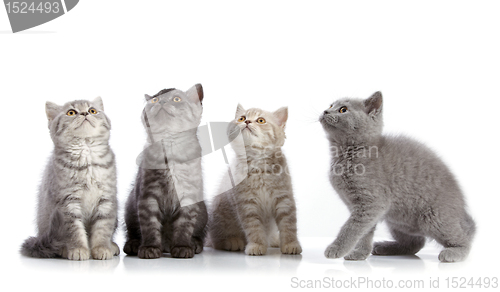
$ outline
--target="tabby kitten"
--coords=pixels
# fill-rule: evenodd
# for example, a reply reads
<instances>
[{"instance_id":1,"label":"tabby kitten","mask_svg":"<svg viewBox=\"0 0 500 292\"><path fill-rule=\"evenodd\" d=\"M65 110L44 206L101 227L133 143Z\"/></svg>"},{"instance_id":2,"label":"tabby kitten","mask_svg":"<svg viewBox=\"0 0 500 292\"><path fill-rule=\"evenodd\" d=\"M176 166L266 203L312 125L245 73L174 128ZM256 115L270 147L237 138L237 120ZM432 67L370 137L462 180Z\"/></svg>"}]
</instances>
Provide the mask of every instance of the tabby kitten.
<instances>
[{"instance_id":1,"label":"tabby kitten","mask_svg":"<svg viewBox=\"0 0 500 292\"><path fill-rule=\"evenodd\" d=\"M300 254L302 250L297 238L296 215L296 208L286 159L281 150L285 140L285 134L284 130L288 115L288 110L285 106L272 113L256 108L245 110L242 106L238 105L235 118L228 127L228 134L231 144L237 155L232 164L232 169L248 171L241 183L231 188L226 186L232 182L226 176L221 185L221 190L229 189L214 198L211 207L209 229L211 245L217 249L235 251L244 250L247 255L265 255L268 247L280 247L283 254ZM236 137L241 132L244 145L238 145Z\"/></svg>"},{"instance_id":2,"label":"tabby kitten","mask_svg":"<svg viewBox=\"0 0 500 292\"><path fill-rule=\"evenodd\" d=\"M45 258L60 256L73 260L86 260L90 258L102 260L110 259L119 253L119 248L112 240L117 224L117 198L115 157L108 143L110 135L110 122L103 110L102 99L98 97L92 101L78 100L59 106L51 102L46 102L46 111L50 133L54 146L54 150L45 171L39 191L37 223L38 235L27 239L22 246L21 253L27 256Z\"/></svg>"},{"instance_id":3,"label":"tabby kitten","mask_svg":"<svg viewBox=\"0 0 500 292\"><path fill-rule=\"evenodd\" d=\"M445 247L438 256L441 262L451 262L462 261L468 256L475 231L475 223L467 212L464 197L454 176L440 158L426 146L407 137L382 135L382 94L377 92L365 100L345 98L337 101L321 115L320 120L331 146L332 160L330 174L330 180L334 188L352 213L341 229L335 241L325 250L326 258L337 258L345 256L345 260L364 260L371 252L375 255L414 255L425 245L426 237L433 238ZM385 220L395 241L376 242L372 247L373 235L376 225L379 220Z\"/></svg>"},{"instance_id":4,"label":"tabby kitten","mask_svg":"<svg viewBox=\"0 0 500 292\"><path fill-rule=\"evenodd\" d=\"M201 149L197 134L197 128L200 124L202 112L203 89L199 83L185 92L175 89L165 89L153 96L146 95L147 103L143 112L142 121L148 135L146 146L138 161L139 167L135 183L126 203L125 217L127 232L127 239L124 249L125 253L147 259L159 258L165 252L176 258L191 258L196 253L202 252L207 218L207 211L203 198L203 182L201 164Z\"/></svg>"}]
</instances>

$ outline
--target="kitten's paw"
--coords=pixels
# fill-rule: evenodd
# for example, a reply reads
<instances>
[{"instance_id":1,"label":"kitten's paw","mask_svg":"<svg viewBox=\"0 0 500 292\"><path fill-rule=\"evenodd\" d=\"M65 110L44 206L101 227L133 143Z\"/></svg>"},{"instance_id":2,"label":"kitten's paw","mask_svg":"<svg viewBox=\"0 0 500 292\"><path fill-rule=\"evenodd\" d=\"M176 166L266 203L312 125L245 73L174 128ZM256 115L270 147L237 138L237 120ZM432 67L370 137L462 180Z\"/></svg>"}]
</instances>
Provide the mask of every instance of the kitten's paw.
<instances>
[{"instance_id":1,"label":"kitten's paw","mask_svg":"<svg viewBox=\"0 0 500 292\"><path fill-rule=\"evenodd\" d=\"M265 255L267 251L267 246L261 244L255 243L248 243L245 249L245 253L248 255L258 256L261 255Z\"/></svg>"},{"instance_id":2,"label":"kitten's paw","mask_svg":"<svg viewBox=\"0 0 500 292\"><path fill-rule=\"evenodd\" d=\"M68 250L64 252L67 253L66 256L69 260L88 260L90 257L90 253L88 249L86 248L74 248L72 249L68 249Z\"/></svg>"},{"instance_id":3,"label":"kitten's paw","mask_svg":"<svg viewBox=\"0 0 500 292\"><path fill-rule=\"evenodd\" d=\"M92 247L91 252L92 258L96 260L108 260L113 258L114 252L113 248L102 246Z\"/></svg>"},{"instance_id":4,"label":"kitten's paw","mask_svg":"<svg viewBox=\"0 0 500 292\"><path fill-rule=\"evenodd\" d=\"M465 260L467 256L467 252L464 252L464 248L457 247L453 247L451 248L446 248L440 252L439 257L438 257L441 262L457 262Z\"/></svg>"},{"instance_id":5,"label":"kitten's paw","mask_svg":"<svg viewBox=\"0 0 500 292\"><path fill-rule=\"evenodd\" d=\"M111 242L111 246L113 253L114 256L118 256L120 253L120 249L118 245L114 242Z\"/></svg>"},{"instance_id":6,"label":"kitten's paw","mask_svg":"<svg viewBox=\"0 0 500 292\"><path fill-rule=\"evenodd\" d=\"M385 242L375 242L373 243L372 254L375 255L388 255L393 254L388 250L392 249L389 245L387 241L383 241Z\"/></svg>"},{"instance_id":7,"label":"kitten's paw","mask_svg":"<svg viewBox=\"0 0 500 292\"><path fill-rule=\"evenodd\" d=\"M203 250L203 241L201 239L197 238L193 238L192 243L194 247L194 250L195 254L198 254L202 252Z\"/></svg>"},{"instance_id":8,"label":"kitten's paw","mask_svg":"<svg viewBox=\"0 0 500 292\"><path fill-rule=\"evenodd\" d=\"M364 260L369 256L370 252L369 250L365 252L364 251L354 250L346 256L344 258L345 260L349 260L354 261Z\"/></svg>"},{"instance_id":9,"label":"kitten's paw","mask_svg":"<svg viewBox=\"0 0 500 292\"><path fill-rule=\"evenodd\" d=\"M174 246L171 250L171 256L175 258L193 258L194 256L194 252L193 248L189 247L178 246Z\"/></svg>"},{"instance_id":10,"label":"kitten's paw","mask_svg":"<svg viewBox=\"0 0 500 292\"><path fill-rule=\"evenodd\" d=\"M346 255L347 252L340 246L335 243L332 243L332 244L328 246L324 253L325 257L333 259L340 258Z\"/></svg>"},{"instance_id":11,"label":"kitten's paw","mask_svg":"<svg viewBox=\"0 0 500 292\"><path fill-rule=\"evenodd\" d=\"M302 251L302 249L299 242L297 241L293 242L291 242L283 245L281 248L282 255L283 254L300 254Z\"/></svg>"},{"instance_id":12,"label":"kitten's paw","mask_svg":"<svg viewBox=\"0 0 500 292\"><path fill-rule=\"evenodd\" d=\"M144 259L154 259L159 258L162 256L162 252L160 248L156 247L146 246L140 246L138 250L138 257Z\"/></svg>"},{"instance_id":13,"label":"kitten's paw","mask_svg":"<svg viewBox=\"0 0 500 292\"><path fill-rule=\"evenodd\" d=\"M130 240L126 242L123 248L123 251L128 255L134 256L138 254L139 247L140 245L140 241L138 240Z\"/></svg>"},{"instance_id":14,"label":"kitten's paw","mask_svg":"<svg viewBox=\"0 0 500 292\"><path fill-rule=\"evenodd\" d=\"M375 242L373 245L372 254L375 255L413 255L417 253L421 248L421 246L414 246L416 247L408 246L402 246L399 242L395 241L384 241L382 242Z\"/></svg>"},{"instance_id":15,"label":"kitten's paw","mask_svg":"<svg viewBox=\"0 0 500 292\"><path fill-rule=\"evenodd\" d=\"M224 244L224 249L228 251L240 251L245 250L245 244L244 240L240 238L234 237L235 238L230 238L225 241Z\"/></svg>"}]
</instances>

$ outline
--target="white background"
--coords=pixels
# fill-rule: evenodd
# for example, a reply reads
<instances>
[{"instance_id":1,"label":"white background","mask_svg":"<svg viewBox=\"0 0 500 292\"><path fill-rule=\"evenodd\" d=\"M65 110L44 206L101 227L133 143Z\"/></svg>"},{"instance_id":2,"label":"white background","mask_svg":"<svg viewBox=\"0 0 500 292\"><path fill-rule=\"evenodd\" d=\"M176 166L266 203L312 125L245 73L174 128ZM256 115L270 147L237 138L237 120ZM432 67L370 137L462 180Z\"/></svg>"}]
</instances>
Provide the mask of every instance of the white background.
<instances>
[{"instance_id":1,"label":"white background","mask_svg":"<svg viewBox=\"0 0 500 292\"><path fill-rule=\"evenodd\" d=\"M5 10L0 9L0 81L2 145L1 182L2 189L1 244L4 260L2 276L27 288L82 290L90 286L138 289L182 287L218 287L236 290L260 287L289 288L291 275L320 279L326 275L346 278L365 273L374 277L396 277L392 271L403 269L403 277L443 276L499 276L496 261L499 195L498 184L498 113L500 109L500 40L498 36L500 5L495 1L256 1L243 3L232 1L95 1L85 0L63 17L24 32L12 34ZM102 96L106 112L112 122L111 145L117 157L119 200L123 207L136 171L135 158L142 148L145 136L140 121L144 93L153 94L164 88L174 87L185 90L199 82L205 90L203 122L232 120L238 101L245 107L259 107L271 111L283 106L289 106L285 151L291 167L298 210L299 232L305 252L290 263L275 250L263 259L250 259L239 253L229 255L208 250L204 256L181 262L166 258L155 261L137 261L125 257L105 263L70 263L60 260L32 260L21 257L17 250L25 238L36 234L34 224L37 186L52 146L47 127L44 105L47 100L62 104L67 101ZM328 145L317 117L335 99L346 96L364 98L378 90L383 92L385 129L386 133L403 133L423 141L440 154L458 178L479 231L470 258L464 263L443 266L437 262L438 245L431 242L418 258L373 257L362 263L346 263L342 260L325 260L321 254L348 216L348 212L329 184L327 177L329 160ZM211 197L222 170L205 166L206 197ZM389 239L382 225L376 233L376 238ZM122 231L117 234L117 242L123 243Z\"/></svg>"}]
</instances>

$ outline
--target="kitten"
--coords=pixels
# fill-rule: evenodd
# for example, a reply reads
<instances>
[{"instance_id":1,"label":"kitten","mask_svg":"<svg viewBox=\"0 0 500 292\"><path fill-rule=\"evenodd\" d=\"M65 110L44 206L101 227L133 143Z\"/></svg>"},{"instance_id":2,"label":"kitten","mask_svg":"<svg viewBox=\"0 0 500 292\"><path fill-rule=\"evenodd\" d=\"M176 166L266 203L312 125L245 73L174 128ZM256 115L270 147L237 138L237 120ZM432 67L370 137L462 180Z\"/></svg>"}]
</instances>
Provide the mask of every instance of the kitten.
<instances>
[{"instance_id":1,"label":"kitten","mask_svg":"<svg viewBox=\"0 0 500 292\"><path fill-rule=\"evenodd\" d=\"M230 182L226 179L221 183L221 189L230 189L214 198L211 207L209 229L211 245L217 249L235 251L244 250L247 255L265 255L268 247L281 247L281 252L285 254L300 254L302 250L297 238L296 215L296 208L286 159L281 150L285 140L285 134L284 130L288 115L288 110L285 106L272 113L256 108L245 110L242 106L238 105L235 118L228 127L228 136L232 146L236 153L236 157L232 164L237 171L248 170L243 181L232 188L222 187ZM244 145L238 145L235 137L241 132Z\"/></svg>"},{"instance_id":2,"label":"kitten","mask_svg":"<svg viewBox=\"0 0 500 292\"><path fill-rule=\"evenodd\" d=\"M445 247L438 256L441 262L451 262L462 261L467 257L475 231L475 223L466 210L465 201L456 179L447 167L437 155L424 145L406 137L382 135L382 94L377 92L365 100L345 98L337 101L321 115L320 120L331 146L332 160L330 174L330 180L334 188L352 213L341 229L335 241L325 250L326 258L339 258L344 256L348 260L364 260L371 252L375 255L414 255L425 245L426 237L433 238ZM377 221L385 220L395 241L376 242L372 248L373 235Z\"/></svg>"},{"instance_id":3,"label":"kitten","mask_svg":"<svg viewBox=\"0 0 500 292\"><path fill-rule=\"evenodd\" d=\"M22 246L21 253L27 256L45 258L60 256L73 260L86 260L90 258L104 260L119 254L119 248L112 240L117 224L117 198L115 157L108 143L110 135L110 122L103 110L102 100L99 96L91 102L84 100L69 102L61 107L51 102L46 102L46 111L50 133L54 146L54 150L45 171L39 191L37 220L38 236L28 238Z\"/></svg>"},{"instance_id":4,"label":"kitten","mask_svg":"<svg viewBox=\"0 0 500 292\"><path fill-rule=\"evenodd\" d=\"M147 104L143 112L142 121L148 135L146 147L139 159L139 168L134 186L128 198L126 205L125 218L127 230L127 239L124 249L125 253L147 259L158 258L165 252L176 258L192 258L194 254L202 252L205 235L205 228L208 216L206 207L203 201L203 184L201 164L201 149L197 134L197 128L201 122L203 91L201 84L197 84L185 92L175 89L165 89L153 96L146 95Z\"/></svg>"}]
</instances>

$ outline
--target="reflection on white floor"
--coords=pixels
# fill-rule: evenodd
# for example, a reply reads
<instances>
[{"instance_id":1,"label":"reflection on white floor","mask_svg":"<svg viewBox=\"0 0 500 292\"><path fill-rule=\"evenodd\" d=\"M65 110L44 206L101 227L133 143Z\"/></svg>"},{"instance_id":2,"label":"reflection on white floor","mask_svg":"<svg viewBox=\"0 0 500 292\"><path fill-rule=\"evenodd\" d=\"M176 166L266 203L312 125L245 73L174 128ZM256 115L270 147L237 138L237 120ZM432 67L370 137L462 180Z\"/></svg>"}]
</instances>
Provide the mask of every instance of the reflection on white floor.
<instances>
[{"instance_id":1,"label":"reflection on white floor","mask_svg":"<svg viewBox=\"0 0 500 292\"><path fill-rule=\"evenodd\" d=\"M87 272L98 273L115 272L128 275L156 273L182 275L246 275L250 274L284 276L302 275L329 276L388 275L432 275L450 272L471 275L476 271L477 259L467 261L460 263L440 263L437 258L441 247L434 243L428 243L424 249L415 256L370 256L366 261L346 261L342 259L327 259L323 256L323 252L327 245L331 242L332 238L319 237L321 238L302 238L303 253L299 255L282 255L278 248L270 248L266 256L247 256L242 252L228 252L207 248L200 254L191 259L175 259L166 254L160 259L146 260L122 254L112 260L104 261L91 260L85 261L71 261L63 259L35 259L19 256L23 269L40 272Z\"/></svg>"}]
</instances>

